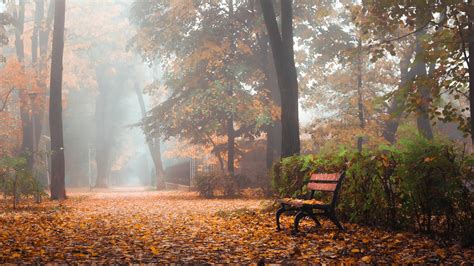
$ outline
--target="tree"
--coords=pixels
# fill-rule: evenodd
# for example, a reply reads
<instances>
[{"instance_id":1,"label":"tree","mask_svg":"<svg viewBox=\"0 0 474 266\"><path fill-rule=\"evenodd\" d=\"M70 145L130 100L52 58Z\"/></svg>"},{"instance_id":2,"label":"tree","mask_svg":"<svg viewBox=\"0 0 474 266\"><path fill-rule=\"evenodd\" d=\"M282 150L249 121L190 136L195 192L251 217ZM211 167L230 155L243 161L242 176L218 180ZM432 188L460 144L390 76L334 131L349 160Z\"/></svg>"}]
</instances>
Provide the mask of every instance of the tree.
<instances>
[{"instance_id":1,"label":"tree","mask_svg":"<svg viewBox=\"0 0 474 266\"><path fill-rule=\"evenodd\" d=\"M152 87L152 93L162 95L158 104L150 110L148 117L144 119L144 129L150 137L158 133L165 140L175 137L194 144L212 146L212 152L219 160L222 171L226 171L229 175L233 175L235 162L243 153L239 148L239 141L256 138L263 131L264 127L276 119L272 102L267 100L268 92L262 89L265 78L259 59L259 46L255 36L261 34L258 26L256 9L252 2L240 1L220 1L208 4L203 3L158 1L153 3L137 1L132 10L132 19L140 30L131 43L148 63L162 63L165 74L163 83ZM203 20L194 20L193 17L201 17ZM157 39L164 40L158 43L152 41ZM227 143L220 143L224 136Z\"/></svg>"},{"instance_id":2,"label":"tree","mask_svg":"<svg viewBox=\"0 0 474 266\"><path fill-rule=\"evenodd\" d=\"M161 152L160 135L152 137L147 138L147 143L154 165L155 169L155 173L156 183L157 189L165 189L164 175L163 162L162 164ZM142 118L146 118L146 108L145 103L142 92L139 87L138 82L134 82L134 87L140 107Z\"/></svg>"},{"instance_id":3,"label":"tree","mask_svg":"<svg viewBox=\"0 0 474 266\"><path fill-rule=\"evenodd\" d=\"M55 10L52 52L50 90L50 107L49 111L50 115L51 149L51 200L66 199L65 182L65 164L64 153L63 134L62 111L62 80L64 40L65 8L65 0L55 0Z\"/></svg>"},{"instance_id":4,"label":"tree","mask_svg":"<svg viewBox=\"0 0 474 266\"><path fill-rule=\"evenodd\" d=\"M371 8L363 24L367 30L377 33L379 40L375 40L374 44L381 45L415 37L415 55L408 74L412 81L412 88L405 89L405 93L391 95L406 95L404 107L407 114L415 113L420 134L430 138L432 134L432 124L454 122L458 125L458 130L464 133L466 137L470 134L472 139L472 120L470 116L470 77L471 65L469 61L468 49L470 42L468 36L473 36L469 26L472 19L472 3L462 1L408 1L405 5L396 7L387 2L368 0L362 2ZM403 34L397 34L397 27L408 31ZM386 36L380 39L380 35Z\"/></svg>"},{"instance_id":5,"label":"tree","mask_svg":"<svg viewBox=\"0 0 474 266\"><path fill-rule=\"evenodd\" d=\"M280 91L281 101L282 146L281 157L286 157L301 153L300 152L299 119L298 110L298 83L294 57L293 38L293 16L292 1L284 0L281 1L281 34L279 29L272 0L260 0L263 15L269 38L272 51L273 59L277 75L278 85Z\"/></svg>"}]
</instances>

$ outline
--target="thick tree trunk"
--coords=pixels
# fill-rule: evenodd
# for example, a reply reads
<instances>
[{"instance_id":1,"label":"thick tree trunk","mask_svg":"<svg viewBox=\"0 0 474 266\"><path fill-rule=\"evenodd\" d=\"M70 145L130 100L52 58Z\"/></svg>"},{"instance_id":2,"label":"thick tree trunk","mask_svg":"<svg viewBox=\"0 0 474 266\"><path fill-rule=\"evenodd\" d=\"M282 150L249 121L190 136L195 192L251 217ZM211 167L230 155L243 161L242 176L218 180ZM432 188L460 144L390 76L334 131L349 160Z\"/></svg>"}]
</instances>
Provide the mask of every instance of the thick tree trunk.
<instances>
[{"instance_id":1,"label":"thick tree trunk","mask_svg":"<svg viewBox=\"0 0 474 266\"><path fill-rule=\"evenodd\" d=\"M55 0L55 12L53 38L50 89L50 122L51 144L51 164L51 199L55 200L66 198L65 185L65 164L63 138L62 107L62 81L63 61L64 39L65 9L65 0Z\"/></svg>"},{"instance_id":2,"label":"thick tree trunk","mask_svg":"<svg viewBox=\"0 0 474 266\"><path fill-rule=\"evenodd\" d=\"M42 22L44 18L44 0L36 0L41 4L40 8L41 12L38 13L40 25L39 26L40 29L38 38L39 52L38 73L41 78L42 73L46 70L48 57L48 43L49 35L51 31L51 25L53 20L54 14L54 1L50 1L50 4L46 21L46 25L43 25ZM34 122L35 132L35 139L39 140L43 132L43 128L45 128L46 122L45 122L48 118L48 113L45 109L45 104L37 104L35 110L36 110ZM44 79L40 78L38 82L38 86L46 91L47 91L47 84L43 81ZM46 101L46 98L40 94L39 101ZM38 145L39 141L36 141L36 145ZM37 150L38 146L34 148Z\"/></svg>"},{"instance_id":3,"label":"thick tree trunk","mask_svg":"<svg viewBox=\"0 0 474 266\"><path fill-rule=\"evenodd\" d=\"M32 151L28 155L27 162L28 160L28 167L32 171L35 163L36 155L34 154L37 150L41 133L43 119L44 109L44 105L40 104L37 104L38 99L34 102L30 102L28 106L31 106L31 116L25 117L24 123L28 123L24 128L24 137L30 139L27 143L31 141L31 145L27 148ZM39 36L39 32L44 14L44 4L43 0L36 0L35 13L34 23L31 46L32 63L37 75L35 80L31 80L37 85L44 88L47 85L40 81L41 69L37 64L38 58Z\"/></svg>"},{"instance_id":4,"label":"thick tree trunk","mask_svg":"<svg viewBox=\"0 0 474 266\"><path fill-rule=\"evenodd\" d=\"M108 186L109 177L107 168L110 163L110 154L109 152L111 144L111 138L108 125L109 119L107 115L108 113L107 109L108 105L107 100L107 89L104 84L100 81L100 77L104 74L104 72L96 69L96 73L99 89L99 95L97 96L96 103L95 117L96 121L96 139L95 143L96 151L96 160L97 174L95 187L104 188Z\"/></svg>"},{"instance_id":5,"label":"thick tree trunk","mask_svg":"<svg viewBox=\"0 0 474 266\"><path fill-rule=\"evenodd\" d=\"M31 153L33 149L32 136L32 132L31 121L29 113L30 105L27 93L23 89L20 92L20 116L22 123L22 139L21 152L27 156L27 165L31 170L32 162L32 158ZM24 32L25 12L25 0L19 0L18 12L15 11L14 15L15 19L15 47L17 59L20 63L24 63L24 43L23 36Z\"/></svg>"},{"instance_id":6,"label":"thick tree trunk","mask_svg":"<svg viewBox=\"0 0 474 266\"><path fill-rule=\"evenodd\" d=\"M421 32L416 33L415 64L414 68L416 73L416 78L422 82L418 82L417 86L420 102L418 106L417 113L417 125L419 133L423 136L428 139L433 139L433 133L431 123L429 117L429 108L431 101L431 92L429 87L425 84L428 77L426 68L425 55L422 45L421 41L422 35L426 33L423 31L419 31ZM421 6L417 6L417 15L416 22L417 28L421 28L422 26L426 24L426 16L423 11Z\"/></svg>"},{"instance_id":7,"label":"thick tree trunk","mask_svg":"<svg viewBox=\"0 0 474 266\"><path fill-rule=\"evenodd\" d=\"M19 62L24 62L24 49L23 34L24 30L25 8L25 0L19 0L19 9L17 15L15 11L16 28L15 33L15 43L17 58Z\"/></svg>"},{"instance_id":8,"label":"thick tree trunk","mask_svg":"<svg viewBox=\"0 0 474 266\"><path fill-rule=\"evenodd\" d=\"M161 152L160 137L155 137L151 139L147 138L147 142L150 154L152 158L154 164L155 170L156 186L158 190L165 188L165 182L164 177L165 175L161 156ZM137 83L135 83L134 88L137 95L138 100L140 107L142 118L146 117L146 108L142 93Z\"/></svg>"},{"instance_id":9,"label":"thick tree trunk","mask_svg":"<svg viewBox=\"0 0 474 266\"><path fill-rule=\"evenodd\" d=\"M280 90L281 100L282 145L281 158L299 154L300 150L299 127L298 102L298 89L297 76L294 58L293 41L292 10L292 1L286 0L281 0L281 36L279 31L273 4L271 0L260 0L260 2L272 50L273 59L276 70L279 90Z\"/></svg>"},{"instance_id":10,"label":"thick tree trunk","mask_svg":"<svg viewBox=\"0 0 474 266\"><path fill-rule=\"evenodd\" d=\"M261 67L260 67L265 76L264 84L263 86L265 91L268 95L269 101L269 107L278 106L281 110L281 101L278 86L275 75L275 67L271 64L272 56L270 49L268 37L265 33L258 38ZM270 125L265 128L266 138L266 165L267 171L271 169L276 158L278 158L281 152L281 119L279 116L277 120L272 120Z\"/></svg>"},{"instance_id":11,"label":"thick tree trunk","mask_svg":"<svg viewBox=\"0 0 474 266\"><path fill-rule=\"evenodd\" d=\"M406 105L406 101L408 93L408 90L414 78L414 71L412 68L409 72L408 70L412 53L408 53L407 55L401 58L400 63L400 81L399 86L397 91L393 97L388 109L388 113L389 117L385 124L385 127L383 132L383 136L389 143L394 144L396 140L396 133L398 129L399 123Z\"/></svg>"}]
</instances>

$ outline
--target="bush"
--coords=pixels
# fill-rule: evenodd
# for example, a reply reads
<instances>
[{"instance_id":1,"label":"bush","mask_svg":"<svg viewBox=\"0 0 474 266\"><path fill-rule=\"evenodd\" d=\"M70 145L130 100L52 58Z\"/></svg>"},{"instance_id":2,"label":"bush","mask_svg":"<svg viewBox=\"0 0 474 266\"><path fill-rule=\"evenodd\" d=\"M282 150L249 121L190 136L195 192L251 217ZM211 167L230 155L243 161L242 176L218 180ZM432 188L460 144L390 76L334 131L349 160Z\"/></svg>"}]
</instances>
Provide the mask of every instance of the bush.
<instances>
[{"instance_id":1,"label":"bush","mask_svg":"<svg viewBox=\"0 0 474 266\"><path fill-rule=\"evenodd\" d=\"M27 160L23 157L7 157L0 159L0 187L3 192L5 198L11 198L13 203L14 209L21 198L35 197L38 203L40 200L41 196L45 195L43 186L34 177L31 171L27 170Z\"/></svg>"},{"instance_id":2,"label":"bush","mask_svg":"<svg viewBox=\"0 0 474 266\"><path fill-rule=\"evenodd\" d=\"M272 169L272 185L277 194L283 197L298 197L307 194L306 185L309 180L311 173L318 172L336 172L340 171L346 167L347 155L347 151L343 149L336 154L327 154L319 156L311 155L292 156L290 157L284 158L279 162L275 163Z\"/></svg>"},{"instance_id":3,"label":"bush","mask_svg":"<svg viewBox=\"0 0 474 266\"><path fill-rule=\"evenodd\" d=\"M210 198L214 197L218 192L224 196L231 197L238 195L240 190L237 182L235 179L238 177L232 177L228 175L206 174L208 175L198 175L196 179L196 187L200 195L206 198Z\"/></svg>"},{"instance_id":4,"label":"bush","mask_svg":"<svg viewBox=\"0 0 474 266\"><path fill-rule=\"evenodd\" d=\"M473 192L468 187L474 183L474 161L473 156L465 156L464 151L452 143L439 140L430 141L420 137L413 138L400 141L399 146L382 146L374 150L360 152L342 149L338 152L314 155L304 155L285 158L273 166L272 183L276 192L282 197L306 195L306 185L312 172L335 172L346 168L346 175L339 200L338 209L347 220L358 223L404 229L414 229L424 232L448 236L455 234L463 239L465 245L473 244L472 232L474 218L473 209Z\"/></svg>"},{"instance_id":5,"label":"bush","mask_svg":"<svg viewBox=\"0 0 474 266\"><path fill-rule=\"evenodd\" d=\"M397 162L397 156L384 150L374 152L353 153L349 155L349 166L346 172L346 178L344 182L342 191L339 201L339 208L346 217L353 222L371 224L369 225L381 224L396 227L399 222L396 207L398 205L399 191L397 190L398 178L393 175Z\"/></svg>"},{"instance_id":6,"label":"bush","mask_svg":"<svg viewBox=\"0 0 474 266\"><path fill-rule=\"evenodd\" d=\"M198 191L201 196L206 198L210 198L214 196L214 190L216 185L216 181L217 177L215 175L209 174L207 175L198 175L196 178L196 187Z\"/></svg>"}]
</instances>

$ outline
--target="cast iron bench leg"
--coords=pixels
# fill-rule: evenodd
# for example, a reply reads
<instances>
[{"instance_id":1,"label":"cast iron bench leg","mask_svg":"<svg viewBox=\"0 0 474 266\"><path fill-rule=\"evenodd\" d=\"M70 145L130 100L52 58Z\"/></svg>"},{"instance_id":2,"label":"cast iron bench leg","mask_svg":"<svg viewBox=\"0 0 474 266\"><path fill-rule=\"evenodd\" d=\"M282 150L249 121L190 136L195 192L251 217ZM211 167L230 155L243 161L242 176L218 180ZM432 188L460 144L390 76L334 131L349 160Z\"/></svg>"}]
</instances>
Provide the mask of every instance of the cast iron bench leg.
<instances>
[{"instance_id":1,"label":"cast iron bench leg","mask_svg":"<svg viewBox=\"0 0 474 266\"><path fill-rule=\"evenodd\" d=\"M298 228L300 220L304 218L304 217L308 215L303 211L299 211L296 215L294 221L294 233L297 233L298 232Z\"/></svg>"},{"instance_id":2,"label":"cast iron bench leg","mask_svg":"<svg viewBox=\"0 0 474 266\"><path fill-rule=\"evenodd\" d=\"M344 231L344 229L342 225L338 220L334 212L330 212L328 215L328 218L337 226L340 231Z\"/></svg>"},{"instance_id":3,"label":"cast iron bench leg","mask_svg":"<svg viewBox=\"0 0 474 266\"><path fill-rule=\"evenodd\" d=\"M321 224L314 213L310 212L312 213L309 213L308 215L316 224L316 225L321 227L322 226Z\"/></svg>"},{"instance_id":4,"label":"cast iron bench leg","mask_svg":"<svg viewBox=\"0 0 474 266\"><path fill-rule=\"evenodd\" d=\"M282 204L281 208L277 210L276 215L276 219L277 231L280 231L281 230L280 223L280 218L281 214L285 212L285 206Z\"/></svg>"}]
</instances>

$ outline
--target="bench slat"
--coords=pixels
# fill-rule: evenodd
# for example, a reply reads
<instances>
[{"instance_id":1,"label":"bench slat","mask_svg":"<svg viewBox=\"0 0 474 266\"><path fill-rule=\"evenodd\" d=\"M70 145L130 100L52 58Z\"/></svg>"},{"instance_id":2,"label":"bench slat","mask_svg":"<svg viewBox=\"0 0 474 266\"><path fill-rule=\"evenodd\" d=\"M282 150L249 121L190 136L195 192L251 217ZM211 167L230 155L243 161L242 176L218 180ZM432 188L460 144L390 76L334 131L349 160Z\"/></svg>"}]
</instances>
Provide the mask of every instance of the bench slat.
<instances>
[{"instance_id":1,"label":"bench slat","mask_svg":"<svg viewBox=\"0 0 474 266\"><path fill-rule=\"evenodd\" d=\"M309 190L323 191L333 192L335 191L341 175L340 173L333 173L329 174L312 174L310 180L310 184L309 182L307 186Z\"/></svg>"}]
</instances>

